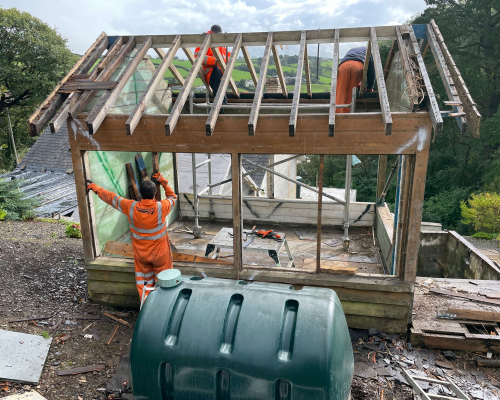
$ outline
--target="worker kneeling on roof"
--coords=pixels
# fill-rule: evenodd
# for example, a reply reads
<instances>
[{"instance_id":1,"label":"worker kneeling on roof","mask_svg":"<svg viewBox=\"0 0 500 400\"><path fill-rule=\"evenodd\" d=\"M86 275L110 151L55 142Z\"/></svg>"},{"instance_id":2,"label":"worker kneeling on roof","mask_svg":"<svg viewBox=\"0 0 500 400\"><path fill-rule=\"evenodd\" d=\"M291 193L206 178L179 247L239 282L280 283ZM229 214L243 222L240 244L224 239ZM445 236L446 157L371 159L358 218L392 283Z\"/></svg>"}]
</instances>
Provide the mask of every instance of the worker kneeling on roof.
<instances>
[{"instance_id":1,"label":"worker kneeling on roof","mask_svg":"<svg viewBox=\"0 0 500 400\"><path fill-rule=\"evenodd\" d=\"M165 178L159 173L152 174L152 180L144 180L140 186L141 201L136 201L123 198L100 187L88 180L87 191L93 190L99 198L127 216L129 221L134 254L136 284L142 304L152 288L154 288L157 276L161 271L172 268L172 255L167 230L166 218L174 206L177 197ZM155 201L156 189L156 183L161 184L165 192L166 199L161 201Z\"/></svg>"},{"instance_id":2,"label":"worker kneeling on roof","mask_svg":"<svg viewBox=\"0 0 500 400\"><path fill-rule=\"evenodd\" d=\"M338 75L336 93L336 104L350 104L352 101L352 89L358 86L362 80L367 48L365 47L357 47L349 50L341 61L338 70ZM375 80L375 72L373 58L370 53L369 65L368 65L366 85L366 91L371 92L373 91ZM338 113L349 113L351 108L341 108L336 111Z\"/></svg>"},{"instance_id":3,"label":"worker kneeling on roof","mask_svg":"<svg viewBox=\"0 0 500 400\"><path fill-rule=\"evenodd\" d=\"M202 65L203 71L206 81L212 89L214 97L215 97L217 93L222 79L223 73L221 67L218 65L217 60L214 56L211 48L209 48L205 57ZM226 65L231 54L230 52L227 52L225 47L219 47L218 49ZM222 28L218 25L213 25L208 33L208 34L215 33L222 33ZM195 50L194 56L197 57L201 47L197 47ZM227 96L228 95L224 94L223 105L227 105ZM224 109L220 109L220 113L224 113Z\"/></svg>"}]
</instances>

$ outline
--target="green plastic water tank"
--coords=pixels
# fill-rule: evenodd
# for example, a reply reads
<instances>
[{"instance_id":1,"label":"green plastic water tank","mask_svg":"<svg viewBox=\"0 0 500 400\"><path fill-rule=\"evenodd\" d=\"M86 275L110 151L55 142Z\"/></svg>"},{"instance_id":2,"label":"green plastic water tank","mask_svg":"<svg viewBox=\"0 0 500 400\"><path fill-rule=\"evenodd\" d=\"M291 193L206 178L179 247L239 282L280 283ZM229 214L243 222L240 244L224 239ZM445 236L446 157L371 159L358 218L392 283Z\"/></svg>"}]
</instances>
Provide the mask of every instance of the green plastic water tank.
<instances>
[{"instance_id":1,"label":"green plastic water tank","mask_svg":"<svg viewBox=\"0 0 500 400\"><path fill-rule=\"evenodd\" d=\"M181 282L158 288L150 294L143 306L136 325L131 346L131 383L136 400L267 399L348 400L353 373L353 352L344 313L336 293L331 289L307 287L296 291L289 285L182 276Z\"/></svg>"}]
</instances>

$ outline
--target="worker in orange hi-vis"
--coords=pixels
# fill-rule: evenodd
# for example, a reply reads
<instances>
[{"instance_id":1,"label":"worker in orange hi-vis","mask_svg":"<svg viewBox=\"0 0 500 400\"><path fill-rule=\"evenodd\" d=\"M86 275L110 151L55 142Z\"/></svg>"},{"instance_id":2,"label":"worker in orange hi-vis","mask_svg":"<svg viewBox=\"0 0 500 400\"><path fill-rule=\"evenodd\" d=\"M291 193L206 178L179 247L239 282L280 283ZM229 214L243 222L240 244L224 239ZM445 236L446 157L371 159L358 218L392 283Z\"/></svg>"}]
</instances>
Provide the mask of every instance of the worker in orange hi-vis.
<instances>
[{"instance_id":1,"label":"worker in orange hi-vis","mask_svg":"<svg viewBox=\"0 0 500 400\"><path fill-rule=\"evenodd\" d=\"M102 188L91 181L87 181L87 191L93 190L100 199L126 215L129 219L134 255L136 284L142 304L149 293L155 286L157 276L161 271L173 268L172 255L167 230L166 218L174 206L177 197L165 178L159 173L152 174L152 179L143 181L140 186L141 202L122 198L116 194ZM162 184L166 198L161 201L155 201L156 189L156 183Z\"/></svg>"},{"instance_id":2,"label":"worker in orange hi-vis","mask_svg":"<svg viewBox=\"0 0 500 400\"><path fill-rule=\"evenodd\" d=\"M349 50L339 64L338 73L336 93L336 104L350 104L352 101L352 89L360 84L363 77L363 72L366 55L366 47L357 47ZM372 54L371 53L367 72L366 91L373 92L373 89L375 81L375 72ZM341 108L336 110L336 113L350 113L350 108Z\"/></svg>"},{"instance_id":3,"label":"worker in orange hi-vis","mask_svg":"<svg viewBox=\"0 0 500 400\"><path fill-rule=\"evenodd\" d=\"M214 56L211 48L209 48L202 65L204 75L207 82L212 89L214 96L217 94L222 78L223 74L221 67L218 65L217 60ZM231 53L227 51L225 47L219 47L218 49L226 65L231 54ZM216 33L222 33L222 28L218 25L213 25L207 34ZM201 47L197 47L195 50L194 56L197 57ZM223 105L227 105L227 96L228 95L224 94ZM224 109L220 109L220 114L224 113Z\"/></svg>"}]
</instances>

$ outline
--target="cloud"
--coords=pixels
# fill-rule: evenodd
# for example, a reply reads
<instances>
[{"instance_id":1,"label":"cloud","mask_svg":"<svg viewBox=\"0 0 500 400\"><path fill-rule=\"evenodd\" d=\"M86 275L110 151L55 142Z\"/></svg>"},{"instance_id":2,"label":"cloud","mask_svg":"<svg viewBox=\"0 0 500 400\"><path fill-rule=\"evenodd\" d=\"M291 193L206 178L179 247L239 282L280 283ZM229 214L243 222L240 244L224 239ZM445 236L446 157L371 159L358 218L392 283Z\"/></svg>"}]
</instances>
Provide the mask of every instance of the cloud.
<instances>
[{"instance_id":1,"label":"cloud","mask_svg":"<svg viewBox=\"0 0 500 400\"><path fill-rule=\"evenodd\" d=\"M60 33L68 39L68 44L74 52L82 54L103 30L109 35L196 33L207 31L213 23L219 24L226 32L246 32L336 28L362 26L375 26L399 24L406 22L409 18L425 9L425 0L406 2L398 0L228 0L87 0L76 3L65 0L2 0L2 8L14 7L30 13L57 28ZM321 46L321 55L331 57L331 46ZM342 45L341 53L346 51L350 45ZM295 48L288 48L292 52L296 53Z\"/></svg>"}]
</instances>

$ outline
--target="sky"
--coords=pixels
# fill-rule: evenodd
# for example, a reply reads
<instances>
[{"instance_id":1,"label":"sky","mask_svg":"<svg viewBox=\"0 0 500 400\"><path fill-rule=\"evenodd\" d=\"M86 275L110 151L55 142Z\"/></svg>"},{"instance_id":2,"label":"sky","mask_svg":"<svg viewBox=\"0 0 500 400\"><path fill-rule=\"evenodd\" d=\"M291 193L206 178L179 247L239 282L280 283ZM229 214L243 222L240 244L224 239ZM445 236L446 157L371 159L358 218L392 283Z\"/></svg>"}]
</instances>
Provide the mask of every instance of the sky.
<instances>
[{"instance_id":1,"label":"sky","mask_svg":"<svg viewBox=\"0 0 500 400\"><path fill-rule=\"evenodd\" d=\"M398 0L213 0L88 0L83 1L53 0L0 0L0 7L7 8L14 7L28 12L47 23L68 40L68 45L73 52L83 54L103 30L110 35L178 34L207 32L212 24L219 24L225 32L238 32L295 30L392 25L402 24L425 9L425 0L402 1ZM331 57L331 47L326 45L321 48L321 57ZM341 56L351 46L345 44L340 49ZM283 50L289 54L298 54L294 48Z\"/></svg>"}]
</instances>

